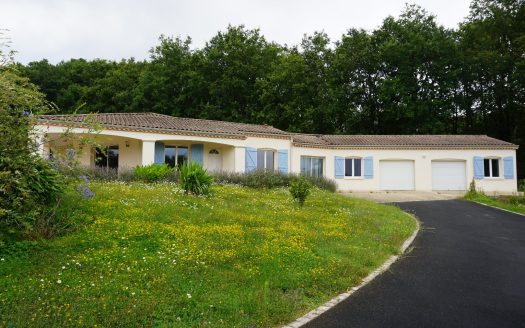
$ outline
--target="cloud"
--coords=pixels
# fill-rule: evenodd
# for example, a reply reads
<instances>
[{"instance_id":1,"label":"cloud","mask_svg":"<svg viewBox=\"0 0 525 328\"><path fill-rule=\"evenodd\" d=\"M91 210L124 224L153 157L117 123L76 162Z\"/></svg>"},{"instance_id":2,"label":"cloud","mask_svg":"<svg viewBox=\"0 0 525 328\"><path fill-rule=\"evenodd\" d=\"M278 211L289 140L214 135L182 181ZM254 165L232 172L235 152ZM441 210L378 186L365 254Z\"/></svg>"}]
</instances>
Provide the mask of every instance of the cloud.
<instances>
[{"instance_id":1,"label":"cloud","mask_svg":"<svg viewBox=\"0 0 525 328\"><path fill-rule=\"evenodd\" d=\"M380 25L383 19L389 15L398 15L404 8L406 0L370 0L366 1L332 0L321 1L305 0L228 0L223 1L203 0L188 1L172 0L131 1L119 0L4 0L0 14L0 27L12 30L9 34L13 42L12 48L18 51L17 60L25 63L46 58L53 62L75 58L101 58L117 60L132 57L139 59L147 58L149 49L155 45L160 35L191 36L195 47L202 47L217 31L225 29L228 24L236 25L243 24L249 28L259 28L268 40L284 44L298 44L305 33L310 34L316 31L324 31L335 41L348 29L354 27L372 29ZM438 21L448 27L454 27L467 15L469 0L446 0L442 1L418 0L417 4L437 15Z\"/></svg>"}]
</instances>

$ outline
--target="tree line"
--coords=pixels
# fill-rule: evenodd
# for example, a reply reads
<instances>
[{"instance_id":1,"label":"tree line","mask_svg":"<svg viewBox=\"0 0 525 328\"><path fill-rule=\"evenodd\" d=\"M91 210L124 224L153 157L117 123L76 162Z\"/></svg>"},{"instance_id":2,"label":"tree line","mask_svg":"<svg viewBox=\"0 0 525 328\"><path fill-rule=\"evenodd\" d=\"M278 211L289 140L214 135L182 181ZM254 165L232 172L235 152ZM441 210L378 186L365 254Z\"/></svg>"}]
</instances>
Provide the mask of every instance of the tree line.
<instances>
[{"instance_id":1,"label":"tree line","mask_svg":"<svg viewBox=\"0 0 525 328\"><path fill-rule=\"evenodd\" d=\"M151 49L149 60L137 61L132 58L119 61L73 59L52 64L45 60L16 65L19 71L37 85L50 101L56 104L60 113L85 112L139 112L148 111L177 116L251 123L264 123L292 132L343 134L485 134L525 146L525 0L472 0L468 17L455 28L447 28L437 23L436 17L417 6L409 4L399 17L388 17L375 30L349 29L339 40L331 41L323 31L305 36L299 45L287 46L267 41L258 29L248 29L243 26L231 26L217 34L201 48L192 48L190 38L160 36L158 44ZM525 164L525 152L521 150L518 157L519 166ZM519 169L522 178L525 170Z\"/></svg>"}]
</instances>

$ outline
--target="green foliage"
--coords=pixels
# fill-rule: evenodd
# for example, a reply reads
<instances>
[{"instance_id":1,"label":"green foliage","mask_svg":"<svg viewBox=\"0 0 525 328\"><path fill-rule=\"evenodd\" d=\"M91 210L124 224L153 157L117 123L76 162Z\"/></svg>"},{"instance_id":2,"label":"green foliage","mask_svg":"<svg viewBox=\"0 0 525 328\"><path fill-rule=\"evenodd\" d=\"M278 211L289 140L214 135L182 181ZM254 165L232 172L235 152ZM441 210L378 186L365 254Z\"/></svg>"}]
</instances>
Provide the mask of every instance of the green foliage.
<instances>
[{"instance_id":1,"label":"green foliage","mask_svg":"<svg viewBox=\"0 0 525 328\"><path fill-rule=\"evenodd\" d=\"M277 171L258 170L248 173L223 172L213 173L215 180L218 184L231 184L244 186L254 188L266 188L289 187L291 182L299 177L298 175L292 174L283 174ZM335 192L337 188L335 181L324 177L305 177L310 183L321 189L326 190L331 192Z\"/></svg>"},{"instance_id":2,"label":"green foliage","mask_svg":"<svg viewBox=\"0 0 525 328\"><path fill-rule=\"evenodd\" d=\"M210 193L210 189L213 182L213 177L207 174L206 170L197 162L192 162L188 165L182 165L180 168L180 187L184 190L186 194L191 193L195 195L207 195Z\"/></svg>"},{"instance_id":3,"label":"green foliage","mask_svg":"<svg viewBox=\"0 0 525 328\"><path fill-rule=\"evenodd\" d=\"M518 191L523 192L525 192L525 179L521 179L523 180L519 180L518 183Z\"/></svg>"},{"instance_id":4,"label":"green foliage","mask_svg":"<svg viewBox=\"0 0 525 328\"><path fill-rule=\"evenodd\" d=\"M465 195L465 199L504 209L515 212L520 213L525 215L525 196L521 195L499 196L495 196L491 197L482 193L472 194L468 193Z\"/></svg>"},{"instance_id":5,"label":"green foliage","mask_svg":"<svg viewBox=\"0 0 525 328\"><path fill-rule=\"evenodd\" d=\"M267 188L284 187L288 186L289 182L289 177L276 171L262 170L256 170L250 173L245 174L245 181L241 184L248 187L257 188Z\"/></svg>"},{"instance_id":6,"label":"green foliage","mask_svg":"<svg viewBox=\"0 0 525 328\"><path fill-rule=\"evenodd\" d=\"M303 211L293 205L287 189L259 190L234 186L216 186L213 198L188 197L172 184L116 183L93 182L92 187L97 197L88 202L80 202L70 210L73 216L85 216L95 222L64 236L49 241L28 241L0 249L0 327L172 327L176 328L219 327L276 327L288 323L359 282L374 269L398 251L400 246L415 228L415 220L396 207L378 204L313 189Z\"/></svg>"},{"instance_id":7,"label":"green foliage","mask_svg":"<svg viewBox=\"0 0 525 328\"><path fill-rule=\"evenodd\" d=\"M331 179L329 179L325 177L312 177L308 176L304 178L318 188L328 191L332 192L336 192L337 188L337 185L335 181Z\"/></svg>"},{"instance_id":8,"label":"green foliage","mask_svg":"<svg viewBox=\"0 0 525 328\"><path fill-rule=\"evenodd\" d=\"M49 205L53 206L57 202L65 187L65 181L56 170L52 168L35 152L44 141L36 138L32 128L33 124L33 116L49 109L44 97L28 79L20 77L10 68L0 67L0 121L0 183L0 229L3 235L21 235L33 232L38 220L42 219L46 214Z\"/></svg>"},{"instance_id":9,"label":"green foliage","mask_svg":"<svg viewBox=\"0 0 525 328\"><path fill-rule=\"evenodd\" d=\"M268 124L293 132L348 134L485 134L521 145L517 158L520 178L525 156L525 45L524 1L472 0L469 16L454 30L438 24L436 17L417 6L409 5L398 17L388 16L376 30L368 31L352 28L334 43L323 33L307 34L298 46L281 46L267 41L259 31L233 26L217 33L204 47L197 49L191 46L191 39L161 37L151 51L151 61L138 62L131 60L118 62L74 59L53 65L44 60L19 66L20 71L38 85L51 101L55 101L64 113L86 103L81 111L149 111L180 116Z\"/></svg>"},{"instance_id":10,"label":"green foliage","mask_svg":"<svg viewBox=\"0 0 525 328\"><path fill-rule=\"evenodd\" d=\"M311 187L312 187L311 183L303 177L299 177L299 178L293 180L290 185L289 190L292 196L293 200L299 203L300 207L304 207L303 206L307 198L311 191Z\"/></svg>"},{"instance_id":11,"label":"green foliage","mask_svg":"<svg viewBox=\"0 0 525 328\"><path fill-rule=\"evenodd\" d=\"M135 179L140 181L149 182L157 182L165 179L171 174L175 171L175 168L171 168L166 164L152 164L150 165L142 166L138 166L133 169L133 174Z\"/></svg>"}]
</instances>

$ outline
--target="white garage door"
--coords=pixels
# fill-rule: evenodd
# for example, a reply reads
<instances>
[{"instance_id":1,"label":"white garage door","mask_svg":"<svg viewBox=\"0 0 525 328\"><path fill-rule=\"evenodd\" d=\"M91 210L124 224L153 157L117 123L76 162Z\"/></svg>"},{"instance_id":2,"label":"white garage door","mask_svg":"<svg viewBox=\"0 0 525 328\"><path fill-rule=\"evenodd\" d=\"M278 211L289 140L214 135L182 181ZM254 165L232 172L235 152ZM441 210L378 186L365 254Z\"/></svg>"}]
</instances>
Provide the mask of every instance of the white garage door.
<instances>
[{"instance_id":1,"label":"white garage door","mask_svg":"<svg viewBox=\"0 0 525 328\"><path fill-rule=\"evenodd\" d=\"M467 185L466 178L466 165L465 161L432 161L432 190L466 190Z\"/></svg>"},{"instance_id":2,"label":"white garage door","mask_svg":"<svg viewBox=\"0 0 525 328\"><path fill-rule=\"evenodd\" d=\"M383 190L414 190L414 161L399 160L393 161L380 161L380 188Z\"/></svg>"}]
</instances>

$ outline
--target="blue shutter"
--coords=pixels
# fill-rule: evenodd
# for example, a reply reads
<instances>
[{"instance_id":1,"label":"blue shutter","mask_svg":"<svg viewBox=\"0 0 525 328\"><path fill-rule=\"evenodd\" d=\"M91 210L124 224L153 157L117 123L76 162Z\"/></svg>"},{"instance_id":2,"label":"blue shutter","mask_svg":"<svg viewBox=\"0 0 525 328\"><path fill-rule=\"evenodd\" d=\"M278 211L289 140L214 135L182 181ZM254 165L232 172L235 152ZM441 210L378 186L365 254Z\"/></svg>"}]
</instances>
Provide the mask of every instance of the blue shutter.
<instances>
[{"instance_id":1,"label":"blue shutter","mask_svg":"<svg viewBox=\"0 0 525 328\"><path fill-rule=\"evenodd\" d=\"M245 169L246 174L247 173L256 170L257 166L257 149L248 147L246 147Z\"/></svg>"},{"instance_id":2,"label":"blue shutter","mask_svg":"<svg viewBox=\"0 0 525 328\"><path fill-rule=\"evenodd\" d=\"M344 157L341 157L335 156L335 178L338 179L344 178L345 165L345 161Z\"/></svg>"},{"instance_id":3,"label":"blue shutter","mask_svg":"<svg viewBox=\"0 0 525 328\"><path fill-rule=\"evenodd\" d=\"M155 148L154 163L157 164L164 164L165 162L165 150L164 143L160 142L155 142Z\"/></svg>"},{"instance_id":4,"label":"blue shutter","mask_svg":"<svg viewBox=\"0 0 525 328\"><path fill-rule=\"evenodd\" d=\"M278 151L278 170L280 173L287 174L288 172L288 151L287 149L283 149Z\"/></svg>"},{"instance_id":5,"label":"blue shutter","mask_svg":"<svg viewBox=\"0 0 525 328\"><path fill-rule=\"evenodd\" d=\"M504 170L504 178L507 179L514 179L514 167L513 158L514 157L511 156L503 158Z\"/></svg>"},{"instance_id":6,"label":"blue shutter","mask_svg":"<svg viewBox=\"0 0 525 328\"><path fill-rule=\"evenodd\" d=\"M196 162L203 166L203 162L204 154L203 144L192 144L190 147L191 151L190 156L190 161L192 162Z\"/></svg>"},{"instance_id":7,"label":"blue shutter","mask_svg":"<svg viewBox=\"0 0 525 328\"><path fill-rule=\"evenodd\" d=\"M364 161L364 175L365 179L372 179L373 177L373 158L372 156L368 156L363 159Z\"/></svg>"},{"instance_id":8,"label":"blue shutter","mask_svg":"<svg viewBox=\"0 0 525 328\"><path fill-rule=\"evenodd\" d=\"M483 179L484 177L484 160L482 157L476 156L473 158L474 178L475 179Z\"/></svg>"}]
</instances>

